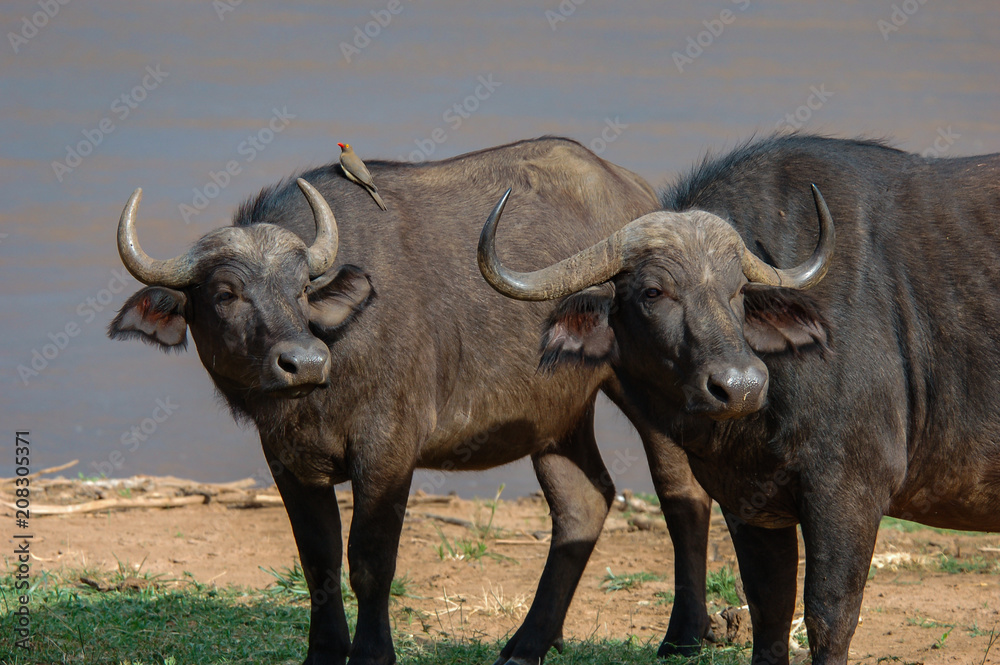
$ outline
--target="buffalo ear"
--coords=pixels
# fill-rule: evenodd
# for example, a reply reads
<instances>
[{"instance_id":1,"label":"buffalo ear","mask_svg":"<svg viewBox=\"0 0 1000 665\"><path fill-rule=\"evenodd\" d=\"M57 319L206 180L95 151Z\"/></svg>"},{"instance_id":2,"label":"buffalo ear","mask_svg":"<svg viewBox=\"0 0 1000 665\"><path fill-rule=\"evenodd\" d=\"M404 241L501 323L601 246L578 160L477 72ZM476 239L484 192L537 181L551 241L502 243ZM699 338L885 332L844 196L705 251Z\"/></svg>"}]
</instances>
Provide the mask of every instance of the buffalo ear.
<instances>
[{"instance_id":1,"label":"buffalo ear","mask_svg":"<svg viewBox=\"0 0 1000 665\"><path fill-rule=\"evenodd\" d=\"M744 303L745 313L744 336L752 348L759 353L779 353L789 351L796 352L813 346L822 353L829 351L830 327L815 300L801 291L795 290L751 285L746 291Z\"/></svg>"},{"instance_id":2,"label":"buffalo ear","mask_svg":"<svg viewBox=\"0 0 1000 665\"><path fill-rule=\"evenodd\" d=\"M159 286L150 286L142 289L131 296L126 302L108 328L108 336L114 340L136 338L167 351L185 349L187 344L186 328L187 324L184 313L188 298L183 292Z\"/></svg>"},{"instance_id":3,"label":"buffalo ear","mask_svg":"<svg viewBox=\"0 0 1000 665\"><path fill-rule=\"evenodd\" d=\"M539 368L545 371L551 371L561 364L574 364L597 365L613 359L617 356L617 343L609 322L609 316L615 295L615 287L611 282L589 287L562 300L550 316L544 328L541 343L541 357Z\"/></svg>"},{"instance_id":4,"label":"buffalo ear","mask_svg":"<svg viewBox=\"0 0 1000 665\"><path fill-rule=\"evenodd\" d=\"M345 323L369 304L375 295L369 276L361 269L352 265L344 265L329 281L325 275L318 278L313 283L327 282L323 286L317 287L309 293L309 317L310 323L326 333L331 332Z\"/></svg>"}]
</instances>

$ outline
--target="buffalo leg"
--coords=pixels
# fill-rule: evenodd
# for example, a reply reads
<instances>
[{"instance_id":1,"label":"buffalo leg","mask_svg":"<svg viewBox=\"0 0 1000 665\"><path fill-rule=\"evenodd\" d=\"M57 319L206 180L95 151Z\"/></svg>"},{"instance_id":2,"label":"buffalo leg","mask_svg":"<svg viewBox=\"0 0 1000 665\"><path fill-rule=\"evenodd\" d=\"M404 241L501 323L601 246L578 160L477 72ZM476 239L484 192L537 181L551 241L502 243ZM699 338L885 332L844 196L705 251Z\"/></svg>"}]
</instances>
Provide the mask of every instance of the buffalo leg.
<instances>
[{"instance_id":1,"label":"buffalo leg","mask_svg":"<svg viewBox=\"0 0 1000 665\"><path fill-rule=\"evenodd\" d=\"M562 646L562 625L573 595L602 529L604 521L614 497L614 488L597 448L593 430L593 405L572 434L565 440L534 455L532 459L536 474L550 509L552 520L552 539L548 555L533 603L522 625L504 647L497 663L536 665L543 660L551 646Z\"/></svg>"},{"instance_id":2,"label":"buffalo leg","mask_svg":"<svg viewBox=\"0 0 1000 665\"><path fill-rule=\"evenodd\" d=\"M873 508L859 511L859 506L872 506L875 502L860 501L858 495L844 492L838 496L822 497L814 496L807 502L801 524L806 550L806 573L804 593L805 620L813 664L818 665L842 664L847 662L849 646L856 628L882 511Z\"/></svg>"},{"instance_id":3,"label":"buffalo leg","mask_svg":"<svg viewBox=\"0 0 1000 665\"><path fill-rule=\"evenodd\" d=\"M305 578L310 592L311 606L308 652L304 665L341 665L345 663L350 645L350 638L344 610L340 584L343 547L340 515L334 485L318 487L304 485L270 455L265 447L265 452L291 524Z\"/></svg>"},{"instance_id":4,"label":"buffalo leg","mask_svg":"<svg viewBox=\"0 0 1000 665\"><path fill-rule=\"evenodd\" d=\"M685 453L669 438L656 432L645 420L641 412L637 410L624 398L620 385L615 381L610 381L601 387L607 395L627 416L639 433L645 448L654 486L661 505L673 546L675 558L675 600L671 613L667 631L658 651L658 656L693 655L699 650L702 639L712 637L706 606L705 591L707 547L711 510L711 499L694 478Z\"/></svg>"},{"instance_id":5,"label":"buffalo leg","mask_svg":"<svg viewBox=\"0 0 1000 665\"><path fill-rule=\"evenodd\" d=\"M674 549L675 597L666 634L657 652L658 657L677 655L694 656L699 650L703 639L712 637L706 606L706 557L712 500L694 478L683 451L670 440L652 432L641 432L655 489L663 512Z\"/></svg>"},{"instance_id":6,"label":"buffalo leg","mask_svg":"<svg viewBox=\"0 0 1000 665\"><path fill-rule=\"evenodd\" d=\"M752 623L753 637L752 665L787 665L790 628L795 606L798 559L798 540L795 526L773 529L751 526L726 510L725 514L736 552Z\"/></svg>"},{"instance_id":7,"label":"buffalo leg","mask_svg":"<svg viewBox=\"0 0 1000 665\"><path fill-rule=\"evenodd\" d=\"M395 571L397 552L412 474L412 467L403 474L353 479L354 510L348 546L348 559L351 585L357 598L358 608L357 626L351 650L350 662L354 665L388 665L395 662L395 657L388 610L391 584ZM389 464L382 463L381 470L387 468Z\"/></svg>"}]
</instances>

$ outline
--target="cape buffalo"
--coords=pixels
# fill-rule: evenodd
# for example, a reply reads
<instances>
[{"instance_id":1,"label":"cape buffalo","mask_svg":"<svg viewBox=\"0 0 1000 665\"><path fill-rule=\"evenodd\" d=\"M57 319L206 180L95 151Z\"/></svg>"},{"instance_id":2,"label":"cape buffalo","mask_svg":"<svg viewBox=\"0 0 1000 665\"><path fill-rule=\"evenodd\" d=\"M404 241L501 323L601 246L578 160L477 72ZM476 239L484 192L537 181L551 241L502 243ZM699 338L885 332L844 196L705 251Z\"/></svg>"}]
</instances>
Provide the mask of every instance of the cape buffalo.
<instances>
[{"instance_id":1,"label":"cape buffalo","mask_svg":"<svg viewBox=\"0 0 1000 665\"><path fill-rule=\"evenodd\" d=\"M125 266L147 287L132 295L108 329L112 338L137 337L167 350L184 348L189 328L203 364L236 418L255 424L290 520L313 601L307 663L394 663L387 601L413 468L485 469L529 455L553 516L553 537L537 594L523 625L503 648L498 663L539 663L552 645L560 646L563 619L615 492L596 445L593 430L594 399L599 388L623 402L612 372L607 367L577 367L551 381L536 372L535 344L552 304L525 306L498 295L481 280L473 260L478 216L487 212L501 183L516 182L525 195L511 209L510 251L543 263L577 251L659 206L654 191L638 176L599 158L573 141L541 138L421 165L368 162L389 211L379 211L365 190L349 182L335 163L266 189L238 210L233 226L209 232L183 256L167 261L152 260L140 249L134 224L141 191L134 193L120 220L118 246ZM661 652L692 651L709 630L703 595L710 500L693 479L682 453L638 423L646 448L660 451L651 466L676 550L677 601ZM346 556L358 606L357 630L351 643L340 593L342 534L334 485L350 480L355 502Z\"/></svg>"},{"instance_id":2,"label":"cape buffalo","mask_svg":"<svg viewBox=\"0 0 1000 665\"><path fill-rule=\"evenodd\" d=\"M684 447L697 480L723 506L735 545L753 623L753 663L786 663L789 628L796 601L797 523L806 548L805 617L813 663L846 663L881 517L890 515L939 527L1000 531L1000 295L1000 155L929 160L876 142L793 135L750 142L722 158L708 159L662 194L663 211L645 215L596 245L562 262L531 273L511 273L495 255L494 236L502 202L486 224L480 244L480 267L491 285L521 300L567 297L552 316L542 339L543 365L565 367L553 373L556 382L581 359L612 365L635 417ZM542 265L512 251L518 264Z\"/></svg>"}]
</instances>

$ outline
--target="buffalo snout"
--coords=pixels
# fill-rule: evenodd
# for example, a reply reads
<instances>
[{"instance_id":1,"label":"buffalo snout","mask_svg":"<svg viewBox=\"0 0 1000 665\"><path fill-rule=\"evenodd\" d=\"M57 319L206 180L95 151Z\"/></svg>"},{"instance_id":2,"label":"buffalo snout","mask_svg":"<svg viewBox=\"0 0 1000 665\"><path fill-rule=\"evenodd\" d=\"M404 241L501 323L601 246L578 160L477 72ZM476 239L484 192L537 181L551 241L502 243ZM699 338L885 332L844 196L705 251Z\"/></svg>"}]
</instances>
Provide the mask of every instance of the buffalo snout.
<instances>
[{"instance_id":1,"label":"buffalo snout","mask_svg":"<svg viewBox=\"0 0 1000 665\"><path fill-rule=\"evenodd\" d=\"M768 371L761 360L754 359L754 361L741 366L734 364L714 364L696 376L693 382L684 388L687 399L687 408L689 412L703 414L719 420L741 417L760 410L764 405L768 388Z\"/></svg>"},{"instance_id":2,"label":"buffalo snout","mask_svg":"<svg viewBox=\"0 0 1000 665\"><path fill-rule=\"evenodd\" d=\"M292 397L304 396L317 387L328 384L331 362L328 346L318 339L314 338L309 340L279 342L272 347L264 370L263 385L268 392L286 393Z\"/></svg>"}]
</instances>

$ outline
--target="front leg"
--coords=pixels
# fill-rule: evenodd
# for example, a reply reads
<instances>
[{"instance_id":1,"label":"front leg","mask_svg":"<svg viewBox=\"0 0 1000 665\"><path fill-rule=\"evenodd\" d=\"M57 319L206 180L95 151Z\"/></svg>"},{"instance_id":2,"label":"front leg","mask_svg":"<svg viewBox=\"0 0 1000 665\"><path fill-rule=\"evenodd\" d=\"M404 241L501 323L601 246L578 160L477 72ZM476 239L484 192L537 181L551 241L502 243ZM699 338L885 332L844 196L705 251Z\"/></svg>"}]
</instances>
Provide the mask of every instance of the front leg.
<instances>
[{"instance_id":1,"label":"front leg","mask_svg":"<svg viewBox=\"0 0 1000 665\"><path fill-rule=\"evenodd\" d=\"M674 549L675 597L666 634L656 654L662 658L675 655L694 656L700 651L702 639L713 639L706 607L706 562L712 500L693 476L685 453L668 438L652 431L638 428L644 444L655 489L663 512Z\"/></svg>"},{"instance_id":2,"label":"front leg","mask_svg":"<svg viewBox=\"0 0 1000 665\"><path fill-rule=\"evenodd\" d=\"M571 600L601 531L606 516L614 497L614 487L602 460L593 434L593 412L591 408L572 433L564 440L535 454L532 459L536 474L550 508L552 520L552 537L548 555L533 603L522 624L502 650L496 665L539 665L551 647L562 648L562 627Z\"/></svg>"},{"instance_id":3,"label":"front leg","mask_svg":"<svg viewBox=\"0 0 1000 665\"><path fill-rule=\"evenodd\" d=\"M806 573L804 594L805 620L813 665L843 664L847 662L850 643L856 628L882 513L881 507L887 500L864 491L835 491L831 488L829 492L807 494L803 511L802 529L806 550Z\"/></svg>"},{"instance_id":4,"label":"front leg","mask_svg":"<svg viewBox=\"0 0 1000 665\"><path fill-rule=\"evenodd\" d=\"M333 482L326 486L304 485L269 452L266 444L264 450L291 524L304 574L310 593L311 607L308 652L304 665L344 665L350 645L350 637L345 615L340 584L343 549L340 514Z\"/></svg>"},{"instance_id":5,"label":"front leg","mask_svg":"<svg viewBox=\"0 0 1000 665\"><path fill-rule=\"evenodd\" d=\"M729 511L724 511L736 553L752 622L753 638L752 665L787 665L790 628L795 606L798 562L798 540L795 526L772 529L752 526Z\"/></svg>"},{"instance_id":6,"label":"front leg","mask_svg":"<svg viewBox=\"0 0 1000 665\"><path fill-rule=\"evenodd\" d=\"M353 665L389 665L395 662L395 657L388 610L391 584L394 575L400 535L413 471L412 466L392 471L392 460L383 460L373 466L378 472L353 478L354 510L348 546L348 559L351 585L357 598L358 608L357 624L349 662Z\"/></svg>"}]
</instances>

